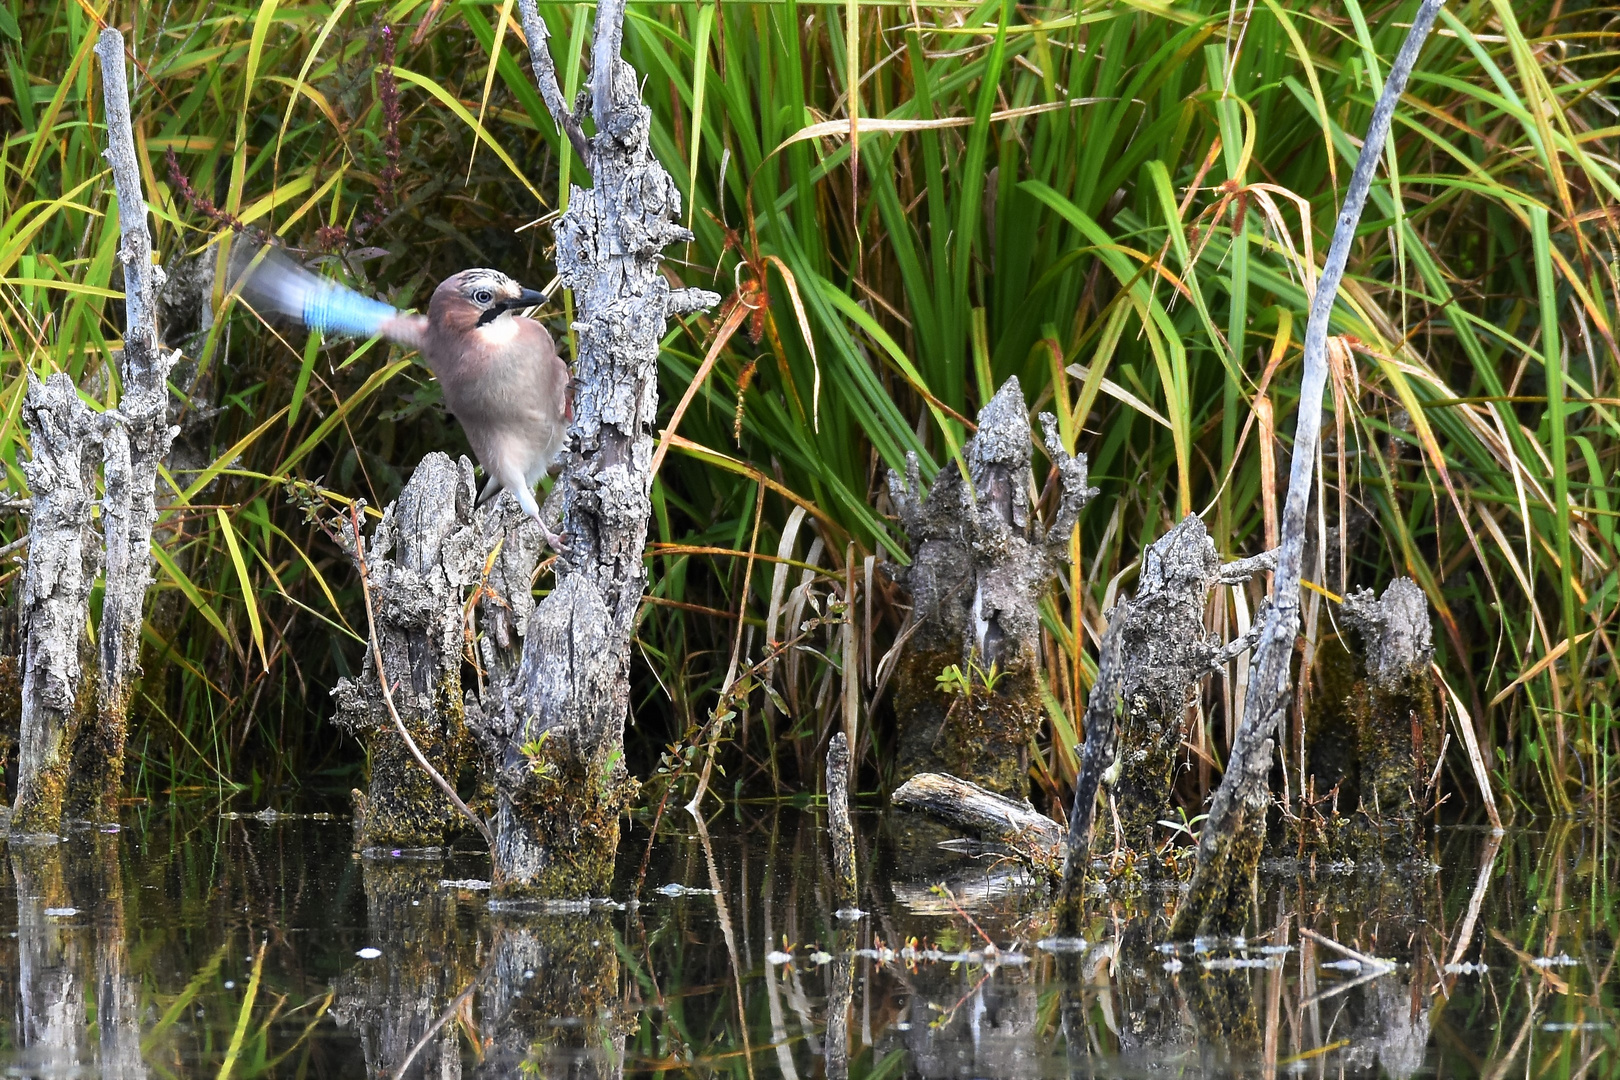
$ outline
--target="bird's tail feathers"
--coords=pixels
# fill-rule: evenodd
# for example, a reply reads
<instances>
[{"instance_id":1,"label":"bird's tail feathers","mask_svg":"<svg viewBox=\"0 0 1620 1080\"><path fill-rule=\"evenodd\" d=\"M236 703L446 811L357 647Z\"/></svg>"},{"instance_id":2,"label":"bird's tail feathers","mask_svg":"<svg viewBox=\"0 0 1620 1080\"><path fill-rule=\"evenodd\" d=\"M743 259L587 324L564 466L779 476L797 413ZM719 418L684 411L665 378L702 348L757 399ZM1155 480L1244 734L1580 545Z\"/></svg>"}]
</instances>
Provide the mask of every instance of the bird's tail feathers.
<instances>
[{"instance_id":1,"label":"bird's tail feathers","mask_svg":"<svg viewBox=\"0 0 1620 1080\"><path fill-rule=\"evenodd\" d=\"M384 324L401 313L388 304L364 296L344 286L311 273L274 248L265 248L262 259L256 256L241 272L241 294L260 315L272 312L295 319L311 329L360 337L370 337L381 332Z\"/></svg>"}]
</instances>

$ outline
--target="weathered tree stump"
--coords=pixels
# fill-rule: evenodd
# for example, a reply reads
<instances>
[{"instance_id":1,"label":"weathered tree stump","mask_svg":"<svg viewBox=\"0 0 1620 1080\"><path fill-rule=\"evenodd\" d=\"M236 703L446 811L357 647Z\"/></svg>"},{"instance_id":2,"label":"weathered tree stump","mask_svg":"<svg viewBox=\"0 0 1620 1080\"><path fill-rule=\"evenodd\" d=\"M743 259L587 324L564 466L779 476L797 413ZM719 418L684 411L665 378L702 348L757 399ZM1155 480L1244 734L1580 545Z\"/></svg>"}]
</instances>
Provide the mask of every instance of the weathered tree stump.
<instances>
[{"instance_id":1,"label":"weathered tree stump","mask_svg":"<svg viewBox=\"0 0 1620 1080\"><path fill-rule=\"evenodd\" d=\"M1424 804L1428 778L1440 749L1441 724L1436 689L1429 667L1433 654L1428 602L1419 585L1405 576L1392 581L1379 599L1368 589L1347 595L1342 608L1345 621L1361 641L1361 672L1347 702L1356 741L1359 777L1359 824L1374 846L1389 855L1411 854Z\"/></svg>"},{"instance_id":2,"label":"weathered tree stump","mask_svg":"<svg viewBox=\"0 0 1620 1080\"><path fill-rule=\"evenodd\" d=\"M548 31L531 0L522 0L522 20L539 89L554 119L590 169L594 187L574 187L556 231L558 275L577 297L576 397L559 483L566 551L557 564L557 586L533 612L521 660L498 716L485 709L483 729L495 748L496 829L492 879L497 895L508 898L602 895L609 885L618 841L620 816L637 787L623 765L623 733L629 710L630 635L647 581L643 555L650 509L652 430L657 414L657 357L669 318L712 307L720 297L700 289L672 289L661 268L661 249L693 235L678 224L681 195L649 147L651 111L640 103L636 72L619 57L624 0L606 0L598 5L593 53L592 110L596 132L587 140L579 118L564 104L548 47Z\"/></svg>"},{"instance_id":3,"label":"weathered tree stump","mask_svg":"<svg viewBox=\"0 0 1620 1080\"><path fill-rule=\"evenodd\" d=\"M1275 564L1272 552L1222 565L1202 521L1191 514L1144 553L1136 596L1110 610L1085 719L1086 741L1082 751L1064 859L1059 924L1061 933L1074 933L1080 919L1084 877L1088 869L1097 796L1111 775L1123 847L1145 857L1142 863L1151 875L1158 868L1153 853L1155 824L1169 814L1174 802L1174 776L1188 697L1203 676L1219 670L1249 647L1262 622L1257 618L1254 632L1228 644L1206 631L1202 616L1214 585L1240 583Z\"/></svg>"},{"instance_id":4,"label":"weathered tree stump","mask_svg":"<svg viewBox=\"0 0 1620 1080\"><path fill-rule=\"evenodd\" d=\"M138 673L145 597L152 578L150 545L157 514L155 497L159 468L177 432L168 422L168 377L180 354L159 348L156 328L157 294L162 272L154 267L140 167L132 131L122 33L110 27L103 30L95 48L102 66L109 139L107 153L118 197L121 244L118 255L125 284L126 333L118 364L123 392L116 409L101 416L104 487L101 520L105 549L105 583L99 632L99 678L94 719L81 728L74 748L66 809L76 816L116 820L121 791L129 709Z\"/></svg>"},{"instance_id":5,"label":"weathered tree stump","mask_svg":"<svg viewBox=\"0 0 1620 1080\"><path fill-rule=\"evenodd\" d=\"M392 688L393 706L425 758L453 784L469 748L464 719L461 669L466 645L463 611L467 590L479 581L483 565L482 535L474 516L474 479L471 463L463 456L457 464L441 452L427 455L371 535L364 559L384 676ZM337 722L360 737L366 748L370 771L367 794L357 801L357 842L363 849L436 846L456 827L457 809L411 754L390 715L372 650L368 649L360 676L340 680L333 693L337 701Z\"/></svg>"},{"instance_id":6,"label":"weathered tree stump","mask_svg":"<svg viewBox=\"0 0 1620 1080\"><path fill-rule=\"evenodd\" d=\"M116 408L96 416L80 401L69 377L59 372L40 385L32 374L23 416L30 430L33 459L25 468L34 500L22 617L24 648L18 794L11 829L26 833L58 831L64 808L79 816L116 819L146 591L150 583L150 539L157 515L155 493L158 470L176 432L168 425L168 375L179 355L158 348L155 321L159 271L153 267L140 170L131 125L122 33L110 27L103 30L94 48L101 62L109 141L107 152L118 198L121 244L118 255L125 283L126 331L119 364L123 395ZM88 597L101 557L89 513L96 489L94 450L103 455L105 490L101 504L106 576L93 691L85 670L92 660L87 645Z\"/></svg>"},{"instance_id":7,"label":"weathered tree stump","mask_svg":"<svg viewBox=\"0 0 1620 1080\"><path fill-rule=\"evenodd\" d=\"M1045 531L1033 521L1029 486L1031 430L1019 382L1012 377L980 412L978 431L962 451L969 478L948 465L925 493L914 454L903 480L891 473L888 490L910 540L912 563L894 576L910 593L917 627L897 668L895 702L899 733L898 767L901 780L920 772L944 772L1004 794L1023 795L1027 789L1028 747L1043 718L1039 681L1039 599L1068 551L1069 537L1082 507L1097 491L1086 484L1086 457L1064 453L1051 415L1041 416L1048 456L1058 467L1061 484L1059 507ZM940 680L953 665L959 678Z\"/></svg>"},{"instance_id":8,"label":"weathered tree stump","mask_svg":"<svg viewBox=\"0 0 1620 1080\"><path fill-rule=\"evenodd\" d=\"M67 374L58 372L42 383L30 372L29 389L22 408L33 456L23 466L32 497L29 555L23 578L20 624L24 642L18 788L10 828L14 834L54 833L60 829L72 748L85 718L93 709L93 689L84 672L90 651L87 633L88 601L99 561L99 542L90 518L95 492L99 425Z\"/></svg>"},{"instance_id":9,"label":"weathered tree stump","mask_svg":"<svg viewBox=\"0 0 1620 1080\"><path fill-rule=\"evenodd\" d=\"M1183 736L1188 701L1204 677L1219 670L1252 645L1252 635L1227 644L1205 629L1204 616L1213 587L1240 583L1275 564L1272 552L1223 566L1201 519L1191 514L1145 551L1136 594L1109 613L1109 621L1121 620L1119 745L1115 762L1119 770L1113 786L1125 849L1145 855L1154 848L1156 823L1170 815L1174 805L1175 769Z\"/></svg>"}]
</instances>

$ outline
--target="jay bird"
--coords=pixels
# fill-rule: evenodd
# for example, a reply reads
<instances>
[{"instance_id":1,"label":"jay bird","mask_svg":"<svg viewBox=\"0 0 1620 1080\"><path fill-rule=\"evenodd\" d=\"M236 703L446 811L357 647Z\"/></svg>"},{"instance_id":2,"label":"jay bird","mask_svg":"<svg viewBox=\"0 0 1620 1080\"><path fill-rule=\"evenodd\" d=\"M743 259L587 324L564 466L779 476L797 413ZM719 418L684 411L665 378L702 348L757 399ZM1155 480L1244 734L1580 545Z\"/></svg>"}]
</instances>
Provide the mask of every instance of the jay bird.
<instances>
[{"instance_id":1,"label":"jay bird","mask_svg":"<svg viewBox=\"0 0 1620 1080\"><path fill-rule=\"evenodd\" d=\"M477 501L479 506L507 489L538 524L552 548L562 550L561 540L542 520L533 489L559 454L572 413L569 369L557 353L551 334L538 322L513 312L545 303L544 293L524 288L500 271L484 268L465 269L442 281L434 291L426 315L405 313L303 269L274 249L268 249L242 280L241 293L258 313L276 312L319 331L361 337L377 336L419 351L440 383L445 403L460 423L488 480Z\"/></svg>"}]
</instances>

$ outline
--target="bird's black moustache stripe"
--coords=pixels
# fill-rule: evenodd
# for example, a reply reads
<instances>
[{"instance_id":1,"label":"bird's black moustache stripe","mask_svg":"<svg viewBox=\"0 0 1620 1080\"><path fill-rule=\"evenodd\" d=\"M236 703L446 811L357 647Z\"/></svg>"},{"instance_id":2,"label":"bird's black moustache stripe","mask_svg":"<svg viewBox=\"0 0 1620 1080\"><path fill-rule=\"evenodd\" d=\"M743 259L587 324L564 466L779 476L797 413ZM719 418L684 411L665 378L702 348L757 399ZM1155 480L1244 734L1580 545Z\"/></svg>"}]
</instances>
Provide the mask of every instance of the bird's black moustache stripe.
<instances>
[{"instance_id":1,"label":"bird's black moustache stripe","mask_svg":"<svg viewBox=\"0 0 1620 1080\"><path fill-rule=\"evenodd\" d=\"M480 327L487 324L492 321L504 312L507 308L506 302L497 301L488 309L481 314L475 325Z\"/></svg>"}]
</instances>

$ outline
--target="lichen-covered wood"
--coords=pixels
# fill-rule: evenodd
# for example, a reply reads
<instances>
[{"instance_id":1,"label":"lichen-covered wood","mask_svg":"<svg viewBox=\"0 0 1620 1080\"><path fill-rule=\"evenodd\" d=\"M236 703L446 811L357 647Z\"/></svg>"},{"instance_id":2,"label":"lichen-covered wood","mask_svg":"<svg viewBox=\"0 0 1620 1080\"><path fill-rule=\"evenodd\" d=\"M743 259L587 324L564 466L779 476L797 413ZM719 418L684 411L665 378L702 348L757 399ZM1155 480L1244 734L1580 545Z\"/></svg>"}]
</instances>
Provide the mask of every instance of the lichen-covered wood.
<instances>
[{"instance_id":1,"label":"lichen-covered wood","mask_svg":"<svg viewBox=\"0 0 1620 1080\"><path fill-rule=\"evenodd\" d=\"M700 289L672 289L661 267L663 248L692 238L678 223L681 201L677 187L650 150L650 112L640 101L636 72L619 57L624 0L602 0L596 12L591 101L596 130L586 143L578 117L568 111L556 82L546 27L531 0L522 0L521 16L537 81L554 119L586 161L594 186L572 188L567 210L556 226L558 276L575 294L577 343L575 408L558 478L566 551L557 564L557 585L532 614L521 663L500 715L484 715L483 729L496 745L494 888L502 898L601 895L609 884L622 812L636 788L623 763L623 730L628 717L630 636L647 579L643 557L648 522L660 342L671 317L712 307L720 297Z\"/></svg>"},{"instance_id":2,"label":"lichen-covered wood","mask_svg":"<svg viewBox=\"0 0 1620 1080\"><path fill-rule=\"evenodd\" d=\"M469 746L464 722L461 671L465 645L463 606L468 591L479 579L483 566L482 534L474 515L474 480L471 462L435 452L425 457L371 535L364 554L379 648L399 716L426 759L453 784ZM357 734L366 746L369 766L368 791L357 807L357 839L362 848L435 846L443 843L458 821L456 808L415 760L394 725L385 700L372 651L368 649L360 676L340 680L333 692L337 702L337 722Z\"/></svg>"},{"instance_id":3,"label":"lichen-covered wood","mask_svg":"<svg viewBox=\"0 0 1620 1080\"><path fill-rule=\"evenodd\" d=\"M980 413L978 431L962 450L968 478L954 465L946 465L927 492L923 488L915 455L909 460L906 478L890 475L889 492L910 541L912 564L896 572L895 579L909 591L917 626L896 669L895 707L899 731L898 770L902 780L922 771L947 773L1004 794L1024 795L1030 741L1043 719L1039 680L1039 599L1069 548L1069 537L1082 507L1097 491L1086 484L1086 458L1063 452L1052 416L1041 416L1047 452L1060 474L1059 504L1050 526L1042 530L1033 518L1030 493L1031 431L1019 380L1010 378ZM961 677L941 683L941 676L952 666Z\"/></svg>"},{"instance_id":4,"label":"lichen-covered wood","mask_svg":"<svg viewBox=\"0 0 1620 1080\"><path fill-rule=\"evenodd\" d=\"M86 677L88 601L100 558L99 539L90 520L95 491L99 425L66 373L56 373L43 383L30 372L28 391L21 408L30 435L31 458L22 466L32 495L29 554L23 577L20 628L23 639L21 731L18 758L18 788L10 825L12 833L53 833L60 830L72 747L85 717L93 708L93 681Z\"/></svg>"},{"instance_id":5,"label":"lichen-covered wood","mask_svg":"<svg viewBox=\"0 0 1620 1080\"><path fill-rule=\"evenodd\" d=\"M137 675L145 599L151 580L151 535L157 519L156 492L158 472L177 431L168 422L168 379L180 353L159 347L156 330L157 296L162 272L154 266L140 167L131 126L123 35L110 26L101 32L95 50L101 62L109 139L108 154L118 198L121 241L118 256L124 278L126 327L119 365L122 393L116 409L101 415L104 492L101 509L105 581L99 632L98 681L95 716L81 727L72 752L67 808L75 816L116 820L128 730L129 708Z\"/></svg>"},{"instance_id":6,"label":"lichen-covered wood","mask_svg":"<svg viewBox=\"0 0 1620 1080\"><path fill-rule=\"evenodd\" d=\"M1079 920L1083 880L1090 861L1090 847L1097 797L1106 782L1114 798L1124 848L1145 857L1154 851L1156 823L1173 813L1175 773L1188 698L1203 677L1220 669L1254 643L1251 635L1226 644L1205 629L1204 614L1210 591L1218 584L1238 584L1274 564L1274 554L1267 553L1223 565L1199 517L1190 515L1145 551L1136 595L1111 609L1098 658L1099 672L1090 695L1084 723L1086 733L1064 861L1064 888L1060 906L1060 927L1070 933ZM1158 864L1149 857L1142 864L1151 872Z\"/></svg>"},{"instance_id":7,"label":"lichen-covered wood","mask_svg":"<svg viewBox=\"0 0 1620 1080\"><path fill-rule=\"evenodd\" d=\"M1184 732L1187 704L1203 677L1220 670L1253 644L1250 636L1228 643L1205 629L1204 616L1213 587L1242 582L1275 563L1272 553L1223 565L1200 518L1191 514L1145 551L1136 594L1109 613L1109 622L1121 621L1119 693L1123 707L1119 714L1117 778L1112 785L1125 848L1144 855L1154 849L1156 822L1173 814L1176 763Z\"/></svg>"}]
</instances>

